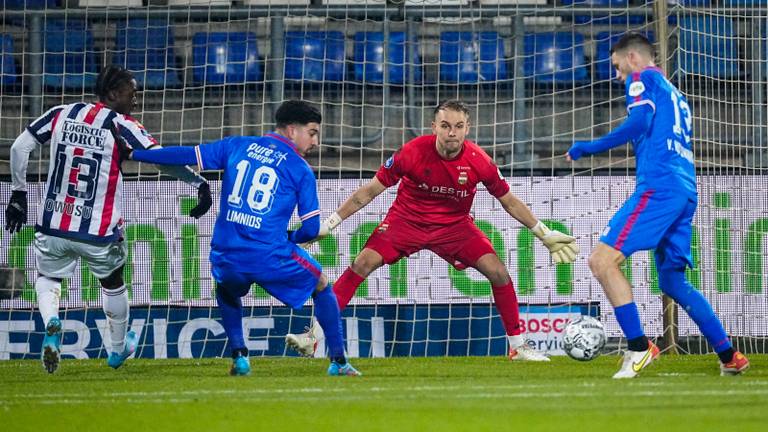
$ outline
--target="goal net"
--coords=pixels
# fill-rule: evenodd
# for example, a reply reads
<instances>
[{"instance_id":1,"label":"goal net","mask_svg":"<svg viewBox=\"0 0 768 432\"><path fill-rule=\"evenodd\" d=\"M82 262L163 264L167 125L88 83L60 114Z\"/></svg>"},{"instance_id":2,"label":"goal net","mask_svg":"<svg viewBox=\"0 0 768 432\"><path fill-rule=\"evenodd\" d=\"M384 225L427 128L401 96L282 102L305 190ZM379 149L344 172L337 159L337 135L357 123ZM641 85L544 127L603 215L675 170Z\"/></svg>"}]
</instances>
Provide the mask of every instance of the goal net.
<instances>
[{"instance_id":1,"label":"goal net","mask_svg":"<svg viewBox=\"0 0 768 432\"><path fill-rule=\"evenodd\" d=\"M681 0L679 4L620 0L312 0L186 0L79 0L6 1L0 36L0 200L4 208L10 196L9 146L26 125L53 105L91 100L96 74L105 64L122 64L134 72L142 89L136 116L163 146L194 145L233 135L260 135L272 130L274 108L287 99L304 99L317 104L323 113L321 148L308 158L317 176L324 219L406 141L431 131L432 109L441 100L458 98L471 106L471 137L493 157L515 193L549 226L576 235L582 254L574 264L553 265L546 250L484 190L479 191L472 211L477 225L487 234L514 279L527 336L538 349L559 355L563 327L568 320L585 313L601 318L614 348L624 343L612 309L586 262L607 222L634 189L634 157L629 145L570 164L562 156L574 141L601 137L626 117L623 86L614 80L609 47L627 30L641 31L659 45L661 67L687 97L693 112L694 153L699 171L699 203L692 242L696 267L688 271L689 280L708 298L742 352L765 352L768 323L764 240L768 229L765 168L768 163L766 148L766 3L759 0ZM123 205L130 256L124 273L131 295L131 327L140 334L139 356L152 358L226 356L228 352L214 297L208 254L217 208L197 221L187 214L196 201L191 187L160 175L153 165L126 163ZM432 253L424 250L370 275L342 315L350 356L504 355L507 341L491 296L490 284L475 270L458 271ZM0 234L0 359L38 357L44 327L35 306L34 220L49 164L46 146L29 159L29 225L16 235ZM81 264L63 288L64 353L80 358L104 357L109 344L98 281ZM634 254L622 268L632 284L647 335L659 338L671 324L684 352L706 352L710 349L683 310L675 321L665 320L652 252ZM310 322L311 306L292 311L255 286L245 299L245 327L250 355L285 355L284 334L299 332ZM310 249L333 281L352 263L395 197L393 187ZM208 172L215 197L219 197L220 173Z\"/></svg>"}]
</instances>

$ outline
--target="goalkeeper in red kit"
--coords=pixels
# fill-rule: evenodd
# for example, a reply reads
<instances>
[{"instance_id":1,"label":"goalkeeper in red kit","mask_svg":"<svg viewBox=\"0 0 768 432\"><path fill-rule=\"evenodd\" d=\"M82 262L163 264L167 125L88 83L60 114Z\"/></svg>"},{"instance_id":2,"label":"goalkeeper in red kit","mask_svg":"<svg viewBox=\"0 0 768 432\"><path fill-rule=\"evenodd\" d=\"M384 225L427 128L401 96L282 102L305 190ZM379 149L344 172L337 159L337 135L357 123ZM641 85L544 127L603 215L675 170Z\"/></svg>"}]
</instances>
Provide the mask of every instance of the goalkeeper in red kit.
<instances>
[{"instance_id":1,"label":"goalkeeper in red kit","mask_svg":"<svg viewBox=\"0 0 768 432\"><path fill-rule=\"evenodd\" d=\"M459 270L473 266L491 282L494 299L509 340L509 358L513 360L550 361L547 357L528 346L521 333L518 302L509 273L495 252L489 239L474 223L470 213L478 183L482 183L508 214L530 229L549 250L555 263L573 262L578 254L575 238L557 231L551 231L539 221L526 205L511 193L509 186L492 160L477 144L465 138L469 131L469 110L463 102L452 100L441 103L434 111L433 134L418 137L407 143L383 164L372 180L355 191L329 218L322 222L318 239L332 231L345 219L364 207L389 187L400 183L396 198L385 218L369 238L364 248L333 286L340 309L344 309L359 286L368 275L385 264L393 264L402 258L424 249L431 250ZM304 355L312 355L316 346L314 334L311 328L307 333L286 335L286 344Z\"/></svg>"}]
</instances>

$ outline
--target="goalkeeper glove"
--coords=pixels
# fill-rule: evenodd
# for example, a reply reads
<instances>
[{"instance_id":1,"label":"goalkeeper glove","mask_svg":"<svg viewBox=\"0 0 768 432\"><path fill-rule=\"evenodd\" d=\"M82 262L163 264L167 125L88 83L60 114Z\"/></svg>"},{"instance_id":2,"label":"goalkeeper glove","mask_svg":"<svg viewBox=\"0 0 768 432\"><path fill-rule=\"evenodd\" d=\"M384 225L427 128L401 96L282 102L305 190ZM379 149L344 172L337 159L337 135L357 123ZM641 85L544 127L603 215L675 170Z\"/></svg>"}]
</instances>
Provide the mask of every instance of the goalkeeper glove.
<instances>
[{"instance_id":1,"label":"goalkeeper glove","mask_svg":"<svg viewBox=\"0 0 768 432\"><path fill-rule=\"evenodd\" d=\"M212 205L212 197L209 185L207 182L203 182L198 189L198 203L195 207L190 210L189 215L192 217L197 219L206 214Z\"/></svg>"},{"instance_id":2,"label":"goalkeeper glove","mask_svg":"<svg viewBox=\"0 0 768 432\"><path fill-rule=\"evenodd\" d=\"M551 230L540 221L530 230L547 247L555 263L572 263L576 258L579 252L579 248L574 237L555 230Z\"/></svg>"},{"instance_id":3,"label":"goalkeeper glove","mask_svg":"<svg viewBox=\"0 0 768 432\"><path fill-rule=\"evenodd\" d=\"M27 192L19 190L17 191L13 191L5 212L6 223L5 228L7 230L12 234L21 230L22 226L27 222Z\"/></svg>"},{"instance_id":4,"label":"goalkeeper glove","mask_svg":"<svg viewBox=\"0 0 768 432\"><path fill-rule=\"evenodd\" d=\"M328 218L321 222L320 229L317 238L314 240L319 240L325 237L339 225L343 220L335 211L333 214L328 217Z\"/></svg>"}]
</instances>

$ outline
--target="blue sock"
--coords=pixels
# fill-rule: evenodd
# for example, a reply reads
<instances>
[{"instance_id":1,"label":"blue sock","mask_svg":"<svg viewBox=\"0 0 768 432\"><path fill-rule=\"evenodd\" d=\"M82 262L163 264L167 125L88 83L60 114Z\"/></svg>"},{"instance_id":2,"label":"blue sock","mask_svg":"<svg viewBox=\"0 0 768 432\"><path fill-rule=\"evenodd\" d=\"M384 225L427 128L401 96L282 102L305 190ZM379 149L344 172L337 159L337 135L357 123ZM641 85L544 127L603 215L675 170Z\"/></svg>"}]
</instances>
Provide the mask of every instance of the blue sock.
<instances>
[{"instance_id":1,"label":"blue sock","mask_svg":"<svg viewBox=\"0 0 768 432\"><path fill-rule=\"evenodd\" d=\"M732 346L727 334L706 298L686 280L684 269L659 269L659 281L661 290L681 306L696 324L717 353L729 350Z\"/></svg>"},{"instance_id":2,"label":"blue sock","mask_svg":"<svg viewBox=\"0 0 768 432\"><path fill-rule=\"evenodd\" d=\"M232 294L227 288L221 285L217 285L216 290L216 296L221 314L221 322L224 328L230 344L232 351L245 349L245 345L242 326L242 303L240 297Z\"/></svg>"},{"instance_id":3,"label":"blue sock","mask_svg":"<svg viewBox=\"0 0 768 432\"><path fill-rule=\"evenodd\" d=\"M644 333L640 319L639 313L635 303L633 302L614 308L616 317L616 318L623 332L628 340L639 338L644 336Z\"/></svg>"},{"instance_id":4,"label":"blue sock","mask_svg":"<svg viewBox=\"0 0 768 432\"><path fill-rule=\"evenodd\" d=\"M314 298L316 318L324 332L331 359L344 359L344 341L340 313L336 297L330 283L324 290L315 293Z\"/></svg>"}]
</instances>

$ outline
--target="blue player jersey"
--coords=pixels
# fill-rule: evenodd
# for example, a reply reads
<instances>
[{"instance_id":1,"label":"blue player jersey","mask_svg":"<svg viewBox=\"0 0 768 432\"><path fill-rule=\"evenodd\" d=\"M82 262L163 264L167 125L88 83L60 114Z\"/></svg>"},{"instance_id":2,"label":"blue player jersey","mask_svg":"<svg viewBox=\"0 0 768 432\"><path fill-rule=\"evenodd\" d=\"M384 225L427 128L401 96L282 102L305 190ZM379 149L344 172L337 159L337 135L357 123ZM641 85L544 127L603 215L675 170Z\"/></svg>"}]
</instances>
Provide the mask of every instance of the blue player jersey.
<instances>
[{"instance_id":1,"label":"blue player jersey","mask_svg":"<svg viewBox=\"0 0 768 432\"><path fill-rule=\"evenodd\" d=\"M627 111L647 103L654 111L651 127L647 133L632 140L636 156L637 178L637 186L658 189L677 188L692 195L696 194L695 168L692 147L692 113L685 97L664 76L660 68L650 67L634 73L626 80L626 95Z\"/></svg>"},{"instance_id":2,"label":"blue player jersey","mask_svg":"<svg viewBox=\"0 0 768 432\"><path fill-rule=\"evenodd\" d=\"M287 138L273 132L262 137L230 137L212 143L200 145L195 148L198 164L201 170L224 170L220 201L220 208L211 243L211 257L213 262L220 253L226 253L228 261L241 261L252 265L254 254L237 255L241 252L268 252L290 244L286 233L290 219L297 205L299 218L303 221L320 214L315 177L308 164L297 152L293 143Z\"/></svg>"}]
</instances>

